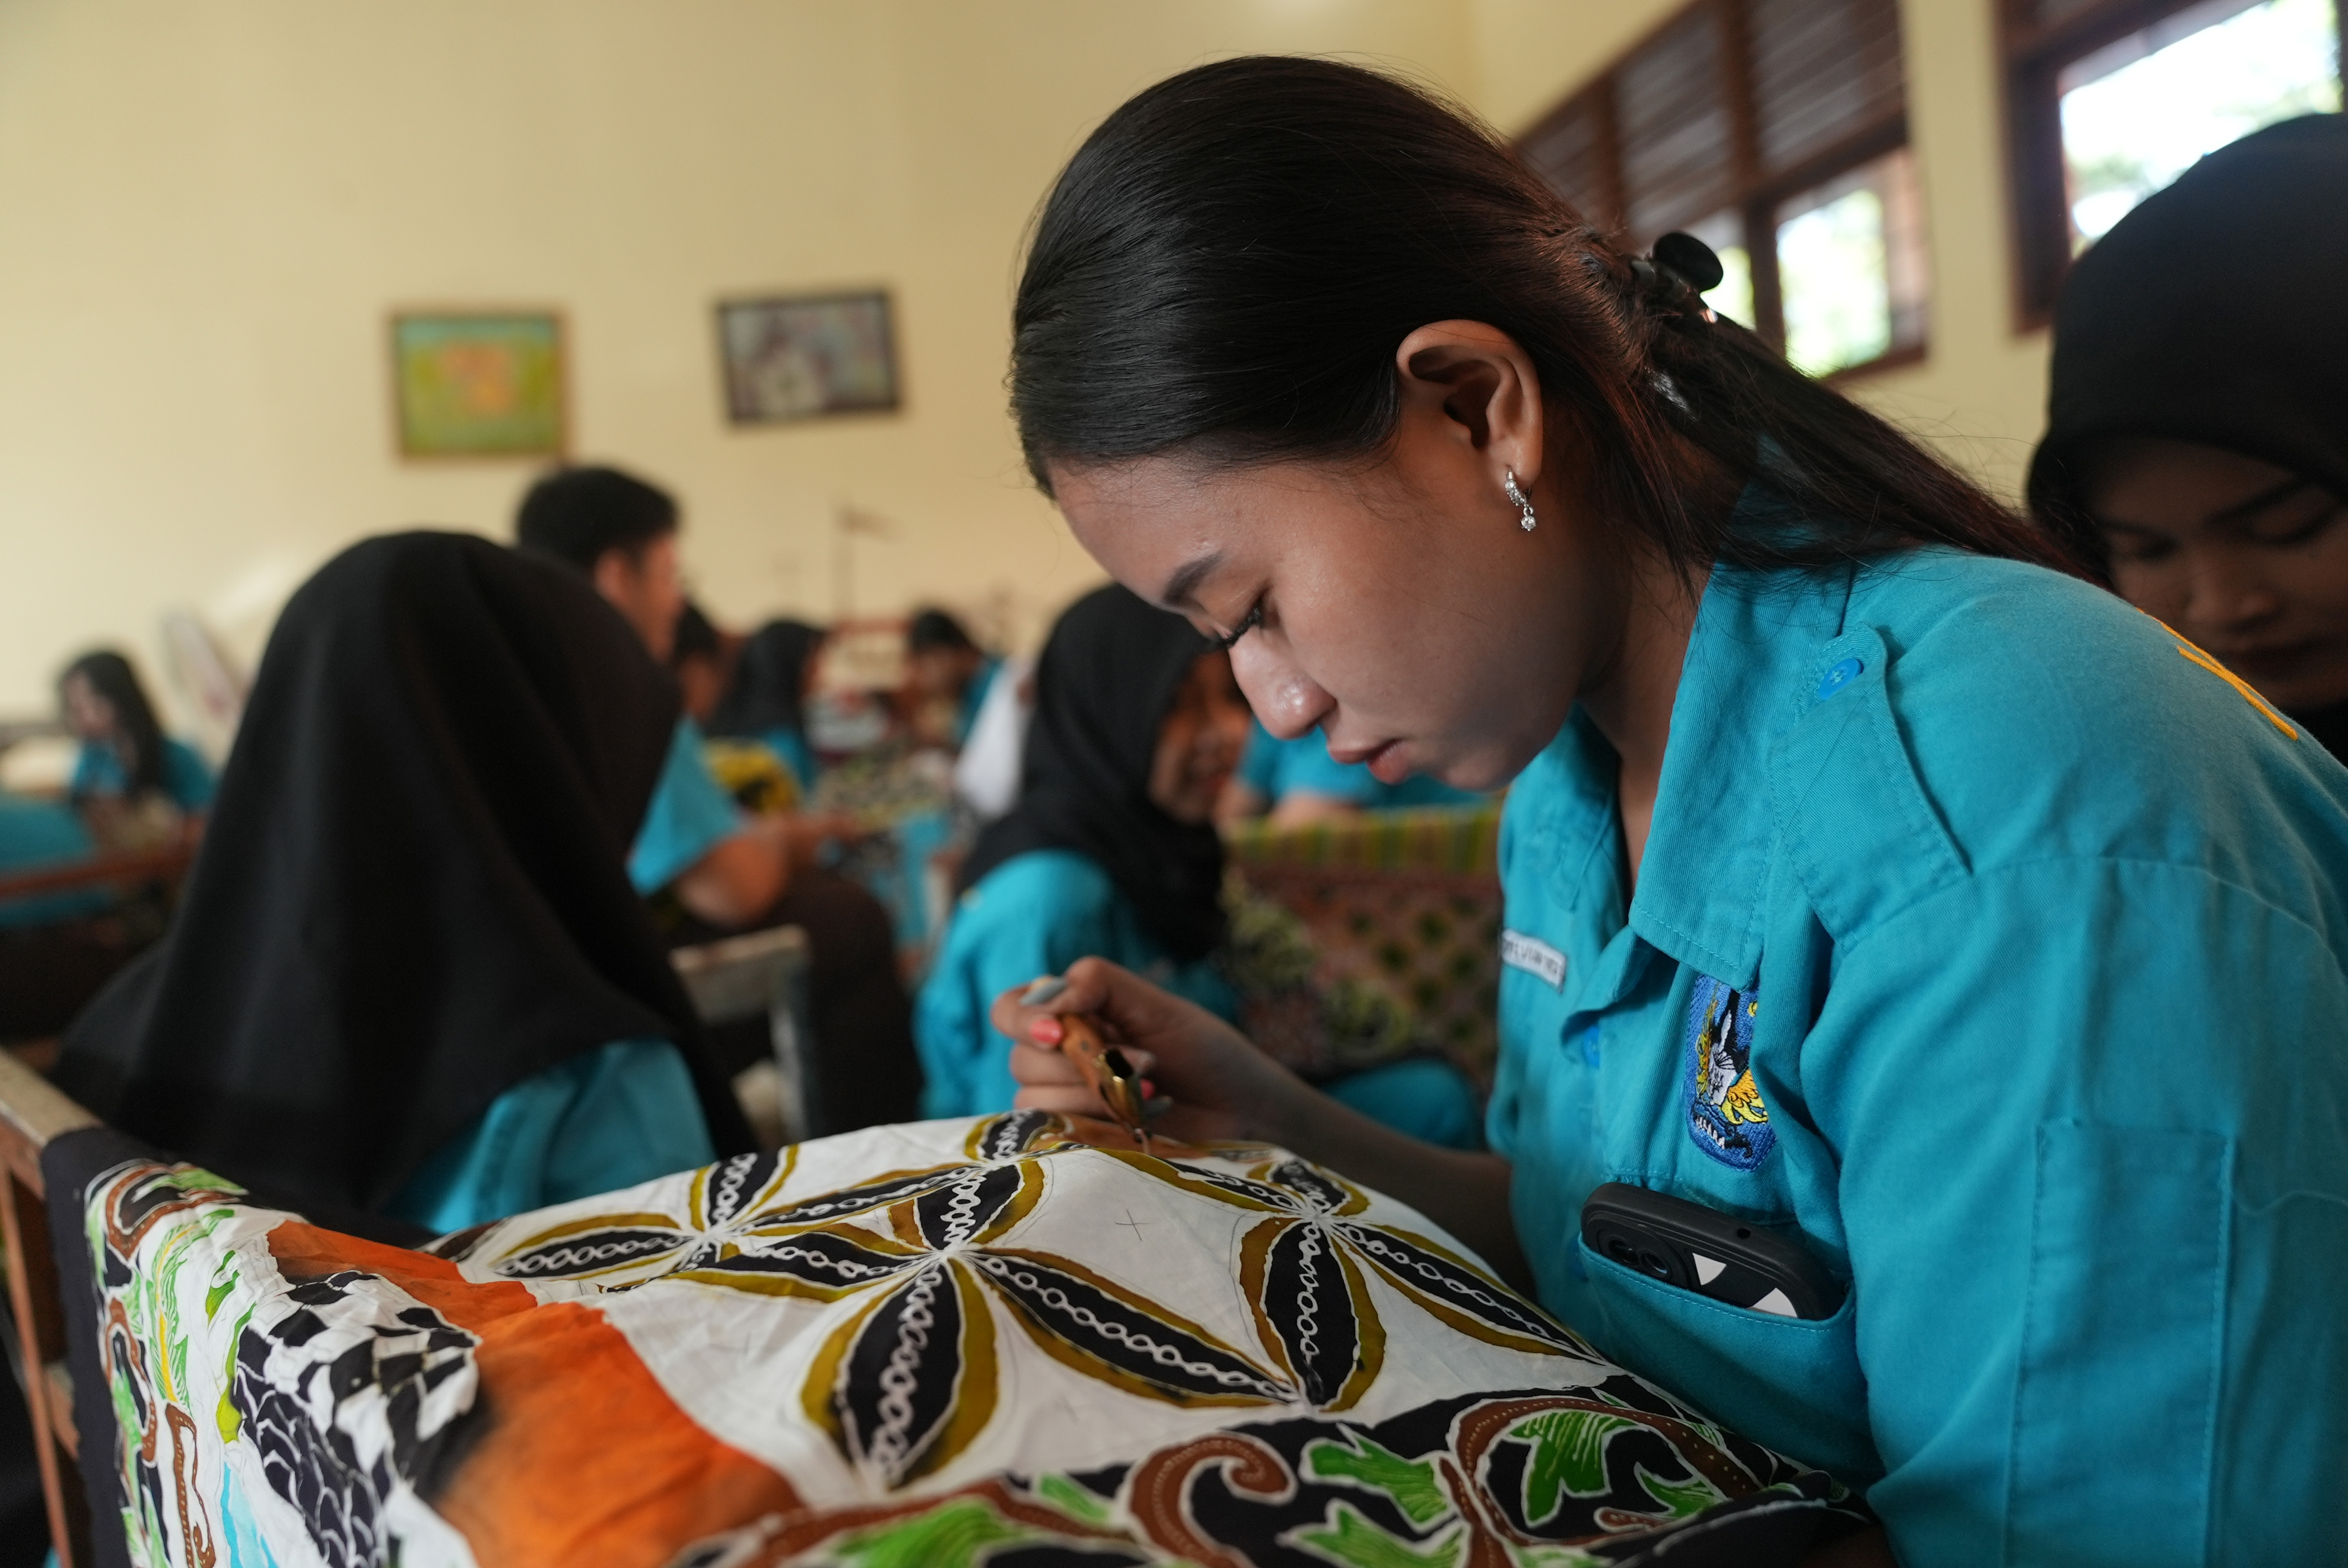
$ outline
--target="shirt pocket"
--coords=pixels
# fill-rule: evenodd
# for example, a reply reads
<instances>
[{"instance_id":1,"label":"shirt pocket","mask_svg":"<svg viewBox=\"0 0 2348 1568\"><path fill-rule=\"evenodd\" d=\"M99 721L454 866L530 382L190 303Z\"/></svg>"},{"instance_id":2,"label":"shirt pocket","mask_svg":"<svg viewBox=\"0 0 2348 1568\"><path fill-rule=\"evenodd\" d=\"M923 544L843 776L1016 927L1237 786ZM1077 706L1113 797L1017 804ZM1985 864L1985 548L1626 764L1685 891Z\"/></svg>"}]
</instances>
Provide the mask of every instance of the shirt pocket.
<instances>
[{"instance_id":1,"label":"shirt pocket","mask_svg":"<svg viewBox=\"0 0 2348 1568\"><path fill-rule=\"evenodd\" d=\"M1732 1306L1660 1281L1591 1251L1578 1235L1573 1244L1602 1323L1594 1326L1600 1348L1631 1370L1655 1381L1743 1435L1859 1487L1874 1481L1883 1471L1867 1428L1865 1384L1856 1351L1854 1292L1828 1319L1797 1319Z\"/></svg>"},{"instance_id":2,"label":"shirt pocket","mask_svg":"<svg viewBox=\"0 0 2348 1568\"><path fill-rule=\"evenodd\" d=\"M2184 1565L2209 1562L2209 1508L2221 1373L2233 1142L2222 1134L2049 1121L2037 1131L2037 1180L2009 1476L2008 1562Z\"/></svg>"}]
</instances>

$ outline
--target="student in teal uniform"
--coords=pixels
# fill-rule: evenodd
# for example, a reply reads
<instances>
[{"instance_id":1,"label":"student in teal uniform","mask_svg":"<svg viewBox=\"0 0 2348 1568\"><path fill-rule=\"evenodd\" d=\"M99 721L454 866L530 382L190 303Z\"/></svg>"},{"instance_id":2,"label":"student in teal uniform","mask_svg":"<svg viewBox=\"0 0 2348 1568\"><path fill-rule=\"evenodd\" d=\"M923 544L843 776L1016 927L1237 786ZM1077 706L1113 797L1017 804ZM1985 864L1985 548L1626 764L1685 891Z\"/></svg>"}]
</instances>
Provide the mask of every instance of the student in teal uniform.
<instances>
[{"instance_id":1,"label":"student in teal uniform","mask_svg":"<svg viewBox=\"0 0 2348 1568\"><path fill-rule=\"evenodd\" d=\"M845 825L836 817L802 813L749 816L740 812L709 770L703 732L688 712L678 712L660 776L628 856L628 875L642 894L672 896L683 913L665 931L675 945L705 942L747 929L792 924L808 935L808 1004L819 1084L814 1114L822 1132L841 1132L911 1115L920 1091L910 1012L889 915L871 892L817 863L822 848ZM525 550L562 561L583 575L636 631L654 660L668 662L685 601L678 548L680 513L673 496L642 479L611 467L560 468L533 483L518 513L517 539ZM768 1055L767 1031L755 1024L728 1030L720 1038L726 1067L736 1071ZM775 691L764 652L777 628L771 625L747 640L734 683L757 675L760 691Z\"/></svg>"},{"instance_id":2,"label":"student in teal uniform","mask_svg":"<svg viewBox=\"0 0 2348 1568\"><path fill-rule=\"evenodd\" d=\"M1038 224L1015 311L1012 400L1031 466L1086 548L1122 582L1230 642L1237 679L1274 735L1322 729L1336 758L1483 789L1508 782L1502 1056L1486 1154L1416 1144L1309 1091L1214 1016L1109 963L1078 963L1047 1010L998 999L1026 1106L1096 1104L1056 1045L1063 1009L1100 1013L1173 1107L1168 1134L1273 1140L1419 1205L1612 1353L1721 1419L1864 1487L1902 1564L2312 1563L2334 1559L2348 1388L2348 774L2303 731L2184 638L2070 574L2055 546L1882 422L1800 374L1700 299L1719 264L1683 235L1634 257L1582 220L1488 135L1405 85L1333 62L1236 59L1183 73L1114 113L1071 161ZM1583 1200L1608 1181L1694 1203L1801 1248L1848 1293L1824 1318L1738 1307L1591 1252L1579 1235Z\"/></svg>"},{"instance_id":3,"label":"student in teal uniform","mask_svg":"<svg viewBox=\"0 0 2348 1568\"><path fill-rule=\"evenodd\" d=\"M981 649L956 618L941 608L930 607L918 610L908 621L906 639L907 671L905 691L917 734L958 750L965 743L1003 661ZM944 716L942 725L930 710L942 707Z\"/></svg>"},{"instance_id":4,"label":"student in teal uniform","mask_svg":"<svg viewBox=\"0 0 2348 1568\"><path fill-rule=\"evenodd\" d=\"M708 727L712 734L757 742L769 746L792 770L803 792L811 795L819 775L819 761L808 738L806 698L827 634L823 628L786 617L771 620L746 638L725 686L710 713Z\"/></svg>"},{"instance_id":5,"label":"student in teal uniform","mask_svg":"<svg viewBox=\"0 0 2348 1568\"><path fill-rule=\"evenodd\" d=\"M80 743L68 791L77 804L100 799L119 800L151 793L166 799L183 815L200 815L210 807L215 790L214 772L192 745L162 733L142 683L126 657L112 650L96 650L77 657L61 672L57 683L59 708L67 727Z\"/></svg>"},{"instance_id":6,"label":"student in teal uniform","mask_svg":"<svg viewBox=\"0 0 2348 1568\"><path fill-rule=\"evenodd\" d=\"M1175 617L1112 584L1077 600L1057 621L1036 667L1036 712L1029 731L1020 802L981 836L962 870L963 893L918 1001L916 1023L925 1074L924 1112L936 1117L1008 1110L1018 1088L1010 1072L1012 1040L991 1027L988 1006L1005 987L1056 973L1086 955L1115 960L1226 1020L1238 1017L1241 999L1221 965L1228 926L1220 899L1225 854L1210 815L1244 743L1249 719L1225 653ZM1442 1143L1475 1143L1475 1097L1463 1077L1443 1061L1410 1059L1352 1074L1330 1091L1361 1111Z\"/></svg>"},{"instance_id":7,"label":"student in teal uniform","mask_svg":"<svg viewBox=\"0 0 2348 1568\"><path fill-rule=\"evenodd\" d=\"M675 732L677 693L625 623L572 571L468 536L410 533L366 541L332 560L287 603L263 657L200 857L170 935L103 992L67 1036L57 1080L108 1122L328 1219L356 1214L438 1232L644 1180L748 1147L748 1134L623 864Z\"/></svg>"}]
</instances>

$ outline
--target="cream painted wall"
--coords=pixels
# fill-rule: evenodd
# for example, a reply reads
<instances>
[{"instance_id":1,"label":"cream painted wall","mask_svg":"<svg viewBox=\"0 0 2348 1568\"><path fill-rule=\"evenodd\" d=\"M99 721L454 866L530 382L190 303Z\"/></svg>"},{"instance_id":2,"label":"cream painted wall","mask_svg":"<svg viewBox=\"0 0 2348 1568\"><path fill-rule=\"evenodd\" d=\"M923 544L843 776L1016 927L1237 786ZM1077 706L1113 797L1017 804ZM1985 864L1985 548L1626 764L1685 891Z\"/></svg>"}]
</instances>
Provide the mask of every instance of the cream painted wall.
<instances>
[{"instance_id":1,"label":"cream painted wall","mask_svg":"<svg viewBox=\"0 0 2348 1568\"><path fill-rule=\"evenodd\" d=\"M574 450L668 480L688 502L687 561L706 600L728 617L834 610L835 514L850 504L888 520L890 537L854 543L855 608L880 611L928 595L1004 614L1021 637L1096 573L1023 476L1002 404L1008 302L1021 230L1057 167L1103 114L1144 84L1200 60L1248 50L1337 52L1414 72L1518 130L1664 16L1679 0L416 0L394 7L339 0L0 0L0 716L42 709L56 663L90 641L120 640L155 657L154 624L168 606L197 605L252 651L285 592L321 559L361 534L424 522L504 535L530 464L400 462L391 446L384 316L400 303L558 305L571 323ZM1929 360L1854 389L2010 488L2039 422L2044 342L2009 333L1988 0L1905 0L1913 127L1928 196L1935 294ZM709 307L719 295L873 282L895 292L908 399L902 414L737 431L722 418Z\"/></svg>"},{"instance_id":2,"label":"cream painted wall","mask_svg":"<svg viewBox=\"0 0 2348 1568\"><path fill-rule=\"evenodd\" d=\"M895 610L919 595L1009 610L1022 633L1097 574L1025 479L1001 405L1008 303L1020 231L1056 169L1099 117L1146 83L1205 58L1241 51L1344 51L1460 87L1468 71L1467 13L1430 0L1198 0L1147 5L1075 0L407 0L397 6L331 0L0 0L0 715L44 708L54 666L83 643L118 639L154 655L157 616L175 602L204 608L250 650L290 587L331 551L361 534L424 522L505 535L530 464L400 462L391 449L385 313L402 302L559 305L569 316L575 450L669 480L687 500L687 563L708 601L736 619L788 608L832 612L836 509L850 504L888 520L891 537L855 543L856 608ZM722 418L709 307L719 295L869 283L895 292L908 397L903 414L736 431Z\"/></svg>"},{"instance_id":3,"label":"cream painted wall","mask_svg":"<svg viewBox=\"0 0 2348 1568\"><path fill-rule=\"evenodd\" d=\"M2024 470L2043 424L2047 348L2044 332L2018 335L2013 331L1993 0L1900 0L1912 139L1923 184L1931 276L1928 355L1921 364L1849 383L1849 392L1940 448L2004 496L2018 499ZM1471 49L1477 105L1503 131L1520 132L1684 5L1686 0L1620 0L1610 5L1566 5L1551 0L1471 0Z\"/></svg>"}]
</instances>

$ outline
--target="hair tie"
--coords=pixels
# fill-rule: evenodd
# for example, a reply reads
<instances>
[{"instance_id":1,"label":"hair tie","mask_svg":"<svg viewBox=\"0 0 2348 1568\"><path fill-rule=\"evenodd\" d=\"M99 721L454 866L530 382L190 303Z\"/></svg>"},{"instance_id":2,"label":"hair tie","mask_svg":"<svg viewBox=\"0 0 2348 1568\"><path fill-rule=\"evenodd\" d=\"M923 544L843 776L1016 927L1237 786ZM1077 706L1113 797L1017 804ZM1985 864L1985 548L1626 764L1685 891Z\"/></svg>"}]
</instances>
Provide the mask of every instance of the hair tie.
<instances>
[{"instance_id":1,"label":"hair tie","mask_svg":"<svg viewBox=\"0 0 2348 1568\"><path fill-rule=\"evenodd\" d=\"M1706 242L1685 231L1673 231L1656 239L1649 256L1630 258L1630 266L1642 292L1661 303L1669 316L1710 326L1717 318L1702 298L1702 293L1722 282L1725 272L1716 253Z\"/></svg>"}]
</instances>

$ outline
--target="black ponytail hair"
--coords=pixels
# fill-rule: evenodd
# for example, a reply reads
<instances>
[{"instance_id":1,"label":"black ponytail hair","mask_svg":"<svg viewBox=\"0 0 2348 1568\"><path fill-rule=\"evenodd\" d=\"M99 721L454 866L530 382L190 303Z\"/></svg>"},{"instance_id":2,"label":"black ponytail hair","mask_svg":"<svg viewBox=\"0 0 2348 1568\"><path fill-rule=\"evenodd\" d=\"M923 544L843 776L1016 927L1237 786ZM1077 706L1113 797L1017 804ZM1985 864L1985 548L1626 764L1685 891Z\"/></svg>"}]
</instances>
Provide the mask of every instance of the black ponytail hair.
<instances>
[{"instance_id":1,"label":"black ponytail hair","mask_svg":"<svg viewBox=\"0 0 2348 1568\"><path fill-rule=\"evenodd\" d=\"M94 692L110 704L115 715L114 746L125 778L124 794L129 797L168 789L163 737L151 704L133 667L120 652L101 648L77 656L58 676L57 684L61 704L67 683L77 677L86 682Z\"/></svg>"},{"instance_id":2,"label":"black ponytail hair","mask_svg":"<svg viewBox=\"0 0 2348 1568\"><path fill-rule=\"evenodd\" d=\"M1048 493L1053 466L1085 466L1175 452L1210 463L1374 456L1386 447L1399 417L1395 349L1415 329L1440 319L1472 319L1505 331L1532 357L1547 403L1580 424L1598 458L1598 496L1683 572L1711 564L1818 566L1933 544L2077 570L2065 549L1884 421L1795 369L1746 329L1707 315L1681 277L1623 252L1567 205L1486 128L1423 89L1358 67L1307 57L1251 56L1195 67L1139 93L1095 130L1061 175L1036 222L1015 304L1010 400L1030 470ZM1797 526L1735 529L1725 505L1705 504L1692 447L1737 478L1761 477L1803 514Z\"/></svg>"}]
</instances>

